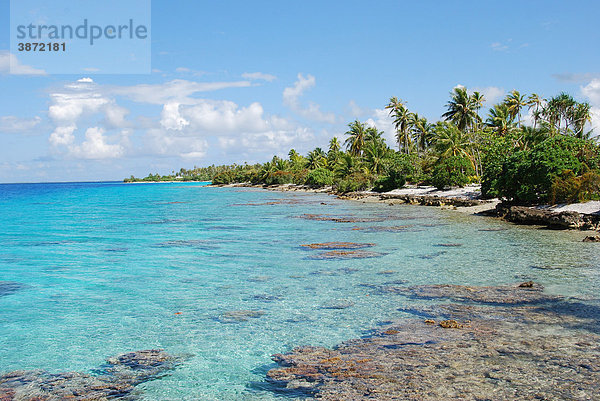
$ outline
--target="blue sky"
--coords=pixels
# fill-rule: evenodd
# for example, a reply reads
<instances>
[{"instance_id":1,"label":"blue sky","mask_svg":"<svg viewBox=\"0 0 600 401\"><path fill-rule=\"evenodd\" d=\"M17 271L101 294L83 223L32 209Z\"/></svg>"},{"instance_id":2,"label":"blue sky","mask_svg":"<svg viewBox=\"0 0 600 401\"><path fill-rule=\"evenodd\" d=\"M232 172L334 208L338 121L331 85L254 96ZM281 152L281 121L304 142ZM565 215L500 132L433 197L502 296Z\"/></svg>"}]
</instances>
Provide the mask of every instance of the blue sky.
<instances>
[{"instance_id":1,"label":"blue sky","mask_svg":"<svg viewBox=\"0 0 600 401\"><path fill-rule=\"evenodd\" d=\"M9 0L0 1L0 182L117 180L133 174L141 177L150 172L166 173L184 167L247 161L266 161L274 154L285 155L292 146L303 153L317 146L325 147L332 135L342 138L347 124L357 118L375 125L391 140L394 132L383 108L392 95L405 99L409 108L434 121L440 118L450 91L458 84L484 92L490 106L513 88L527 94L535 92L547 98L564 90L593 105L594 125L600 125L600 32L597 27L600 4L596 1L501 1L421 1L270 2L264 1L152 1L152 74L132 75L100 74L88 71L72 75L52 75L19 61L19 55L10 53ZM23 74L11 76L8 65L11 60Z\"/></svg>"}]
</instances>

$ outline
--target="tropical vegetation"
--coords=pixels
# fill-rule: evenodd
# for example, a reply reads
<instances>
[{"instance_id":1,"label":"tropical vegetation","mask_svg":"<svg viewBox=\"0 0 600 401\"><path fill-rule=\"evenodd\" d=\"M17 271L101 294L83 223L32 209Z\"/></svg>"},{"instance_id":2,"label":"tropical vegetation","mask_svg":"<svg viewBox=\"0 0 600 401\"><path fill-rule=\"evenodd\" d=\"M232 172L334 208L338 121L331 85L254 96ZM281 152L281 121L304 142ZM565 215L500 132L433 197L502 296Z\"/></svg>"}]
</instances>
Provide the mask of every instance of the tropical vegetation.
<instances>
[{"instance_id":1,"label":"tropical vegetation","mask_svg":"<svg viewBox=\"0 0 600 401\"><path fill-rule=\"evenodd\" d=\"M458 85L451 93L440 121L431 122L421 115L408 109L407 102L393 96L385 106L395 128L395 149L388 146L381 131L371 124L357 120L349 123L342 137L332 137L326 149L318 147L303 155L292 149L285 158L275 156L266 163L206 167L180 170L164 177L154 173L140 180L132 176L126 182L178 180L210 181L214 184L247 183L268 185L297 184L315 188L330 187L340 193L367 190L386 192L407 185L433 185L438 188L480 183L484 197L497 197L516 203L573 202L600 198L600 149L591 130L591 111L589 103L576 101L571 95L565 93L546 99L536 94L525 95L513 89L500 103L490 106L485 117L482 112L486 99L483 94Z\"/></svg>"}]
</instances>

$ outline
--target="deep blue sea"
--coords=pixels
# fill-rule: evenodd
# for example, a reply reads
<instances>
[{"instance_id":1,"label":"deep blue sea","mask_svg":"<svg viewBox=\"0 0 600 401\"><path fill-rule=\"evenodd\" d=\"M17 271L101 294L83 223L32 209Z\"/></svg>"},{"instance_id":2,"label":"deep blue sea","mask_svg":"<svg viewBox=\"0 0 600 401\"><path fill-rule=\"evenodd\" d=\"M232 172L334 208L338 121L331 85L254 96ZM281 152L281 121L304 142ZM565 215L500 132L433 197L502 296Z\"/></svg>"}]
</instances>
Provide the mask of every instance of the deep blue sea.
<instances>
[{"instance_id":1,"label":"deep blue sea","mask_svg":"<svg viewBox=\"0 0 600 401\"><path fill-rule=\"evenodd\" d=\"M348 339L364 336L383 322L408 316L399 310L416 302L401 295L379 294L368 285L386 284L403 285L448 283L475 285L497 285L532 280L543 284L548 292L586 299L600 294L600 246L581 242L585 233L547 230L516 226L498 220L429 207L360 203L319 194L273 192L247 188L209 188L197 183L128 184L116 183L70 183L62 184L0 184L0 281L16 283L0 292L0 374L16 370L41 369L53 372L77 371L88 372L102 364L107 357L136 350L161 348L172 354L187 356L181 366L165 377L139 386L143 400L282 400L263 386L265 372L273 365L269 356L302 345L331 346ZM340 241L377 244L366 251L381 254L369 259L318 259L319 251L307 250L300 244ZM304 214L321 214L359 218L370 221L345 223L298 218ZM260 311L265 314L240 322L223 317L236 310ZM394 226L394 232L371 229Z\"/></svg>"}]
</instances>

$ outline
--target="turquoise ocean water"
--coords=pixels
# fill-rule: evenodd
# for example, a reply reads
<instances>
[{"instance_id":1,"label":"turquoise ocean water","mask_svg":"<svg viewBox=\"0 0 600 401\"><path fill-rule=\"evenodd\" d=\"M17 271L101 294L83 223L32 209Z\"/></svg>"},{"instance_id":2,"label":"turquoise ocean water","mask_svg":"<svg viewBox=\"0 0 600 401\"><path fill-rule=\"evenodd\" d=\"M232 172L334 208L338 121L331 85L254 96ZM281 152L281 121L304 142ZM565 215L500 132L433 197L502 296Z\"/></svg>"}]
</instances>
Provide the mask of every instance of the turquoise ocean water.
<instances>
[{"instance_id":1,"label":"turquoise ocean water","mask_svg":"<svg viewBox=\"0 0 600 401\"><path fill-rule=\"evenodd\" d=\"M399 310L416 302L400 295L376 293L370 285L389 283L407 285L443 283L497 286L531 279L544 285L548 292L586 299L596 298L600 292L600 246L580 242L584 233L554 231L515 226L496 220L435 208L340 201L329 195L273 192L239 188L207 188L197 183L132 184L110 183L85 183L77 184L0 184L0 281L19 283L17 290L0 292L0 373L28 369L89 372L110 356L141 349L162 348L171 354L187 356L182 365L166 377L140 385L142 400L263 400L282 399L263 385L266 370L273 366L269 356L299 345L331 345L364 335L384 322L409 316ZM377 244L368 250L382 254L378 258L346 260L318 260L318 251L303 249L300 244L333 241L346 241ZM355 223L309 220L297 217L309 213L383 220ZM238 310L263 311L263 316L230 323L222 314ZM378 226L406 226L398 232L358 229Z\"/></svg>"}]
</instances>

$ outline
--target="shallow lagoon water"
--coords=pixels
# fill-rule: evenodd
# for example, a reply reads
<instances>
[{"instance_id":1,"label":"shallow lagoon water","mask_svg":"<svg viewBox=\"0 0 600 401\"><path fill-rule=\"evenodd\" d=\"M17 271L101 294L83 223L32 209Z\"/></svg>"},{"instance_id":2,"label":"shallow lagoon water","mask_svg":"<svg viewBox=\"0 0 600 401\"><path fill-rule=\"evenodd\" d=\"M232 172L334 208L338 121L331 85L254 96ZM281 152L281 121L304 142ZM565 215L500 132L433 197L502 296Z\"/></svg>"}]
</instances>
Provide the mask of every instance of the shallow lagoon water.
<instances>
[{"instance_id":1,"label":"shallow lagoon water","mask_svg":"<svg viewBox=\"0 0 600 401\"><path fill-rule=\"evenodd\" d=\"M0 374L14 370L41 369L57 372L77 370L86 372L101 364L109 356L142 349L161 348L172 354L187 356L182 365L166 377L139 386L141 399L268 400L279 398L264 385L264 374L272 364L269 356L298 345L334 345L348 339L362 336L384 322L409 316L400 310L424 302L389 293L381 294L372 286L388 283L395 285L439 284L494 285L533 280L544 285L548 292L588 300L600 294L600 246L581 242L583 233L545 230L511 225L497 220L427 207L348 202L323 194L283 193L241 188L206 188L196 183L135 184L89 183L85 184L0 184L0 282L12 282L11 291L0 292ZM341 241L377 244L369 250L382 256L363 259L316 259L319 251L302 248L301 244ZM374 221L344 223L301 218L305 213L350 217ZM227 318L228 312L241 310L262 311L242 322ZM390 231L371 228L396 227Z\"/></svg>"}]
</instances>

